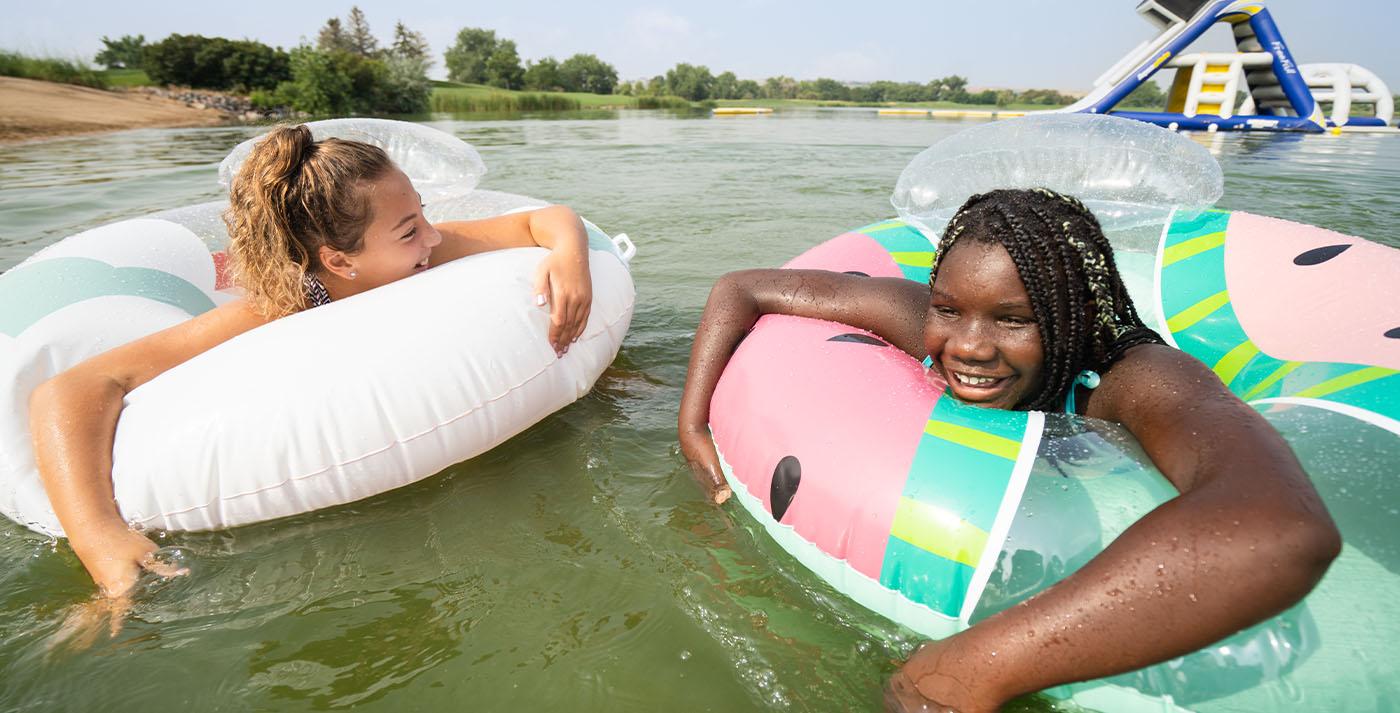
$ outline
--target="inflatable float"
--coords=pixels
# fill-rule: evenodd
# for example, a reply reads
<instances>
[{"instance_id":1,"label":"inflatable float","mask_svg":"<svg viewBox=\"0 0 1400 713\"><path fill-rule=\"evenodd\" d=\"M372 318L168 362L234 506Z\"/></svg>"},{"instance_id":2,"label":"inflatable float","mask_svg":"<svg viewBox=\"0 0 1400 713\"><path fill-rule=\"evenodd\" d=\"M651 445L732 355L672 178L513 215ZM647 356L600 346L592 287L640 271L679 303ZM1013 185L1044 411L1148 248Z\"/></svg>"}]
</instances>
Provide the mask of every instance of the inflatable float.
<instances>
[{"instance_id":1,"label":"inflatable float","mask_svg":"<svg viewBox=\"0 0 1400 713\"><path fill-rule=\"evenodd\" d=\"M538 248L504 250L464 258L369 292L280 319L229 341L159 376L128 394L114 441L113 485L121 515L135 526L165 530L205 530L267 520L362 499L419 480L491 448L587 393L615 356L630 323L635 291L626 265L634 250L625 235L613 239L588 222L594 301L588 326L564 358L557 358L546 339L548 311L533 305L532 272L545 251ZM93 355L174 325L237 296L223 276L223 200L105 225L59 241L0 276L0 511L17 522L49 535L62 535L35 468L28 426L27 397L39 383ZM485 168L475 150L451 136L421 125L355 118L312 123L316 138L336 136L380 144L419 188L430 221L476 218L545 205L531 198L474 189ZM257 139L237 147L219 167L225 187Z\"/></svg>"},{"instance_id":2,"label":"inflatable float","mask_svg":"<svg viewBox=\"0 0 1400 713\"><path fill-rule=\"evenodd\" d=\"M900 178L894 201L902 218L869 225L816 246L784 266L928 281L934 236L968 195L995 187L1045 186L1081 196L1105 223L1140 313L1174 344L1206 363L1289 440L1339 523L1346 543L1342 555L1313 593L1290 611L1190 655L1115 678L1060 687L1046 693L1100 711L1390 710L1400 698L1393 642L1400 633L1400 478L1400 315L1377 306L1394 304L1400 280L1400 251L1322 229L1244 213L1204 209L1220 195L1220 170L1203 148L1166 130L1108 117L1058 115L983 125L949 138L918 157ZM739 345L711 401L711 428L735 497L783 549L851 599L927 637L944 638L1034 594L1078 569L1136 520L1176 493L1124 429L1108 423L1074 416L977 408L957 401L917 360L869 333L834 323L768 314Z\"/></svg>"}]
</instances>

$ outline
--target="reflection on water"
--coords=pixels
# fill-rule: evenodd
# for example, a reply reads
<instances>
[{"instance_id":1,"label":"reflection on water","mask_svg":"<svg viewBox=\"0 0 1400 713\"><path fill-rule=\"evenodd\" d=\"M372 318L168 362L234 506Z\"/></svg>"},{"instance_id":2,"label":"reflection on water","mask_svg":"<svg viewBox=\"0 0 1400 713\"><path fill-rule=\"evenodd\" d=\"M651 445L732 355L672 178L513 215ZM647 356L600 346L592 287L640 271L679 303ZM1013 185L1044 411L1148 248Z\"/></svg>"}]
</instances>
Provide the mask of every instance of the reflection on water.
<instances>
[{"instance_id":1,"label":"reflection on water","mask_svg":"<svg viewBox=\"0 0 1400 713\"><path fill-rule=\"evenodd\" d=\"M854 606L781 552L748 517L704 504L677 456L673 428L692 334L711 282L728 269L781 263L820 239L892 215L888 197L903 166L929 143L969 125L961 121L883 121L863 111L799 112L720 120L693 113L608 111L524 119L433 116L430 123L476 144L490 169L481 186L568 203L606 230L631 234L641 250L633 265L639 294L633 326L619 358L592 394L492 452L408 488L339 508L231 531L170 536L192 553L194 573L142 596L117 637L100 636L85 652L45 645L91 590L71 552L6 522L0 530L0 710L134 710L173 700L195 710L380 710L538 707L592 710L874 710L883 678L915 644L915 637ZM226 152L256 128L139 131L0 147L0 270L67 234L110 221L220 197L214 170ZM1225 206L1311 223L1400 245L1390 226L1400 214L1400 141L1384 136L1211 136L1226 173ZM1373 543L1371 557L1393 573L1395 546Z\"/></svg>"}]
</instances>

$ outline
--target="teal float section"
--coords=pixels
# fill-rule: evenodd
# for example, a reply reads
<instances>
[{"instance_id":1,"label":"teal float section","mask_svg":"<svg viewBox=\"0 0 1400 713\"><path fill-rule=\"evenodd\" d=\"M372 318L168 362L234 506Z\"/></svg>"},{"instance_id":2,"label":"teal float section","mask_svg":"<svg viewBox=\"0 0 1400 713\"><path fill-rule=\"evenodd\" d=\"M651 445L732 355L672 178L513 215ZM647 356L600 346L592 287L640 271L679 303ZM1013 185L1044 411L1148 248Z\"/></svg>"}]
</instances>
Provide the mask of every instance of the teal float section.
<instances>
[{"instance_id":1,"label":"teal float section","mask_svg":"<svg viewBox=\"0 0 1400 713\"><path fill-rule=\"evenodd\" d=\"M160 270L138 267L116 267L96 259L76 257L50 258L14 269L0 277L0 329L0 333L15 337L44 317L62 308L90 299L112 296L127 296L144 298L174 306L193 316L214 308L214 302L204 291L180 277Z\"/></svg>"},{"instance_id":2,"label":"teal float section","mask_svg":"<svg viewBox=\"0 0 1400 713\"><path fill-rule=\"evenodd\" d=\"M756 520L779 547L828 584L860 605L905 627L935 638L946 638L963 628L955 615L944 614L924 604L913 601L857 570L844 560L823 551L813 543L803 538L790 526L776 521L766 509L760 499L750 493L746 485L736 477L731 467L720 451L721 469L737 501Z\"/></svg>"},{"instance_id":3,"label":"teal float section","mask_svg":"<svg viewBox=\"0 0 1400 713\"><path fill-rule=\"evenodd\" d=\"M853 231L872 238L886 250L907 279L922 283L928 283L931 273L930 267L934 250L928 238L908 224L898 220L887 220L868 225Z\"/></svg>"}]
</instances>

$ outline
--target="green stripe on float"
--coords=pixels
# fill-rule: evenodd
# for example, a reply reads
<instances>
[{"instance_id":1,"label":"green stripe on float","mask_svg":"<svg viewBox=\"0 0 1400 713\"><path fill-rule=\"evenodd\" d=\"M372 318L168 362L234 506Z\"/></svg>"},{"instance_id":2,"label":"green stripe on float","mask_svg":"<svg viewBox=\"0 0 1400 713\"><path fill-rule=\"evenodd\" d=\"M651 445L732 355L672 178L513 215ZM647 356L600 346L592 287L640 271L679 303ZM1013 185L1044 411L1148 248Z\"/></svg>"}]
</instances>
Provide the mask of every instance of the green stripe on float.
<instances>
[{"instance_id":1,"label":"green stripe on float","mask_svg":"<svg viewBox=\"0 0 1400 713\"><path fill-rule=\"evenodd\" d=\"M116 267L96 259L79 257L62 257L43 260L0 275L0 304L5 306L0 313L0 332L15 337L36 322L59 309L90 299L112 296L126 296L146 298L173 306L194 317L213 308L215 304L202 290L179 276L156 269L139 267Z\"/></svg>"},{"instance_id":2,"label":"green stripe on float","mask_svg":"<svg viewBox=\"0 0 1400 713\"><path fill-rule=\"evenodd\" d=\"M1297 368L1304 365L1305 362L1289 361L1284 363L1257 385L1241 397L1243 401L1249 401L1265 391Z\"/></svg>"},{"instance_id":3,"label":"green stripe on float","mask_svg":"<svg viewBox=\"0 0 1400 713\"><path fill-rule=\"evenodd\" d=\"M975 429L947 422L930 420L926 426L925 433L950 442L1009 460L1015 461L1019 453L1021 442Z\"/></svg>"},{"instance_id":4,"label":"green stripe on float","mask_svg":"<svg viewBox=\"0 0 1400 713\"><path fill-rule=\"evenodd\" d=\"M1246 340L1225 354L1212 368L1227 386L1232 382L1247 363L1260 353L1260 349L1250 341Z\"/></svg>"},{"instance_id":5,"label":"green stripe on float","mask_svg":"<svg viewBox=\"0 0 1400 713\"><path fill-rule=\"evenodd\" d=\"M1223 230L1189 239L1166 248L1163 252L1163 268L1167 266L1224 245L1226 234Z\"/></svg>"},{"instance_id":6,"label":"green stripe on float","mask_svg":"<svg viewBox=\"0 0 1400 713\"><path fill-rule=\"evenodd\" d=\"M1229 297L1228 290L1223 290L1183 310L1167 320L1168 330L1174 333L1180 332L1191 327L1212 313L1229 303Z\"/></svg>"},{"instance_id":7,"label":"green stripe on float","mask_svg":"<svg viewBox=\"0 0 1400 713\"><path fill-rule=\"evenodd\" d=\"M946 509L906 497L901 497L894 518L890 534L916 547L946 559L973 567L977 566L988 539L988 533Z\"/></svg>"},{"instance_id":8,"label":"green stripe on float","mask_svg":"<svg viewBox=\"0 0 1400 713\"><path fill-rule=\"evenodd\" d=\"M891 252L890 256L897 264L915 267L927 268L931 268L934 254L932 251L920 251L918 252Z\"/></svg>"},{"instance_id":9,"label":"green stripe on float","mask_svg":"<svg viewBox=\"0 0 1400 713\"><path fill-rule=\"evenodd\" d=\"M974 567L940 557L908 543L898 537L888 537L886 547L886 554L880 577L881 584L902 594L911 601L925 605L937 613L953 618L959 614L975 571Z\"/></svg>"},{"instance_id":10,"label":"green stripe on float","mask_svg":"<svg viewBox=\"0 0 1400 713\"><path fill-rule=\"evenodd\" d=\"M1396 370L1382 367L1366 367L1341 376L1335 377L1291 395L1300 398L1320 398L1348 388L1400 373Z\"/></svg>"},{"instance_id":11,"label":"green stripe on float","mask_svg":"<svg viewBox=\"0 0 1400 713\"><path fill-rule=\"evenodd\" d=\"M863 233L868 235L871 233L904 228L909 227L906 223L896 220L889 220L861 228L857 232Z\"/></svg>"}]
</instances>

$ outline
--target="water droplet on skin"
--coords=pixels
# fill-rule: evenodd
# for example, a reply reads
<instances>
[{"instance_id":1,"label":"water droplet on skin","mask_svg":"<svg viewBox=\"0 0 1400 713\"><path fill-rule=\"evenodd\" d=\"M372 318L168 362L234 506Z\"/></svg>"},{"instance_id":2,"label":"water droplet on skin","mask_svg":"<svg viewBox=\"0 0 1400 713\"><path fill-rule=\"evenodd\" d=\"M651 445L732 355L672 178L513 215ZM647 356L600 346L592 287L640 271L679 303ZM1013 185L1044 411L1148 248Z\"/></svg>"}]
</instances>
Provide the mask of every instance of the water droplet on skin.
<instances>
[{"instance_id":1,"label":"water droplet on skin","mask_svg":"<svg viewBox=\"0 0 1400 713\"><path fill-rule=\"evenodd\" d=\"M1193 593L1191 593L1187 595L1192 602L1197 602L1198 600L1197 596Z\"/></svg>"},{"instance_id":2,"label":"water droplet on skin","mask_svg":"<svg viewBox=\"0 0 1400 713\"><path fill-rule=\"evenodd\" d=\"M686 650L681 650L679 654L680 661L688 661L692 655L690 651Z\"/></svg>"}]
</instances>

